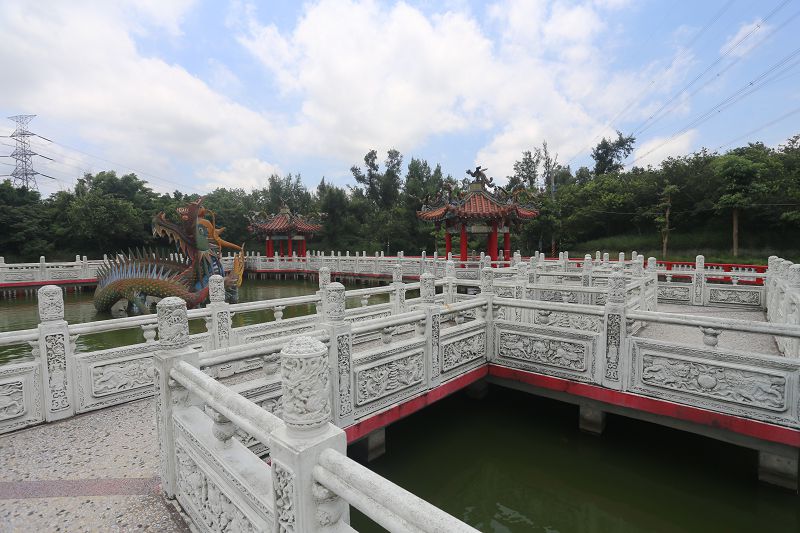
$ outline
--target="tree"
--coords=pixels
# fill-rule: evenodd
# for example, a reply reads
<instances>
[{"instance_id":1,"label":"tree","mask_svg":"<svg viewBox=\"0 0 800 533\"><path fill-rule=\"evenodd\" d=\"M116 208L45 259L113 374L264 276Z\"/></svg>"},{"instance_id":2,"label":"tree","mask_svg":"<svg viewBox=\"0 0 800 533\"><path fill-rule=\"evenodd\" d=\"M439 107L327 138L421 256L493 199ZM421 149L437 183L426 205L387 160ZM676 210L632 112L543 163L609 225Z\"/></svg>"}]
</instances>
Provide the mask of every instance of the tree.
<instances>
[{"instance_id":1,"label":"tree","mask_svg":"<svg viewBox=\"0 0 800 533\"><path fill-rule=\"evenodd\" d=\"M533 190L538 188L539 167L542 157L542 152L538 147L532 151L523 151L521 160L515 162L513 166L514 175L509 178L509 189L517 185L521 184Z\"/></svg>"},{"instance_id":2,"label":"tree","mask_svg":"<svg viewBox=\"0 0 800 533\"><path fill-rule=\"evenodd\" d=\"M670 217L672 206L672 197L680 190L677 186L667 182L664 186L660 194L660 202L654 218L655 223L661 234L661 255L663 259L667 259L668 255L668 245L670 232L672 228L670 226Z\"/></svg>"},{"instance_id":3,"label":"tree","mask_svg":"<svg viewBox=\"0 0 800 533\"><path fill-rule=\"evenodd\" d=\"M741 211L751 205L755 197L760 193L762 188L758 182L760 171L760 165L755 163L744 157L734 154L726 154L715 161L716 171L722 182L722 194L716 199L715 208L719 211L730 209L731 215L732 239L732 252L734 257L738 256L739 246L739 220Z\"/></svg>"},{"instance_id":4,"label":"tree","mask_svg":"<svg viewBox=\"0 0 800 533\"><path fill-rule=\"evenodd\" d=\"M593 150L591 155L595 162L594 175L598 176L609 173L621 171L624 167L622 161L633 151L635 139L632 135L627 137L623 136L621 132L617 131L617 138L613 140L603 138Z\"/></svg>"}]
</instances>

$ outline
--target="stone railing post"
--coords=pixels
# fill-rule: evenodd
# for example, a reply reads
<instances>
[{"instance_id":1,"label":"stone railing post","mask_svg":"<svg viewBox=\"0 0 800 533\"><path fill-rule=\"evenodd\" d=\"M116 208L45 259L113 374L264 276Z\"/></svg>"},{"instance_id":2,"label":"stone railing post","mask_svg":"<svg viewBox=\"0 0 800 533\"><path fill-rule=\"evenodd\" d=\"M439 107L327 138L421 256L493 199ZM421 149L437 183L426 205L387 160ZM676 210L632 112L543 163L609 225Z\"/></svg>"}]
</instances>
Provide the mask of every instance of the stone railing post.
<instances>
[{"instance_id":1,"label":"stone railing post","mask_svg":"<svg viewBox=\"0 0 800 533\"><path fill-rule=\"evenodd\" d=\"M426 363L426 371L429 381L429 388L437 387L441 381L440 338L441 307L435 303L435 276L427 272L420 277L420 290L421 308L426 312L425 323L426 355L425 359Z\"/></svg>"},{"instance_id":2,"label":"stone railing post","mask_svg":"<svg viewBox=\"0 0 800 533\"><path fill-rule=\"evenodd\" d=\"M208 331L210 335L208 344L211 349L225 348L237 343L232 338L233 333L232 328L232 317L233 315L229 309L229 304L225 300L226 294L223 277L215 274L209 278L209 296L210 302L207 307L210 312Z\"/></svg>"},{"instance_id":3,"label":"stone railing post","mask_svg":"<svg viewBox=\"0 0 800 533\"><path fill-rule=\"evenodd\" d=\"M326 299L323 315L323 328L329 333L328 360L327 366L331 369L330 382L332 414L333 421L337 426L342 427L352 424L354 419L354 404L355 390L352 363L352 323L345 320L345 304L346 296L344 287L341 283L335 282L329 284L323 294Z\"/></svg>"},{"instance_id":4,"label":"stone railing post","mask_svg":"<svg viewBox=\"0 0 800 533\"><path fill-rule=\"evenodd\" d=\"M445 283L444 288L444 300L445 304L451 304L456 302L457 283L455 263L452 259L448 259L445 265L445 270L444 279Z\"/></svg>"},{"instance_id":5,"label":"stone railing post","mask_svg":"<svg viewBox=\"0 0 800 533\"><path fill-rule=\"evenodd\" d=\"M592 278L593 267L591 255L586 254L582 263L581 278L581 286L584 288L591 288L593 283ZM594 302L594 294L590 292L583 292L582 294L581 303L592 305Z\"/></svg>"},{"instance_id":6,"label":"stone railing post","mask_svg":"<svg viewBox=\"0 0 800 533\"><path fill-rule=\"evenodd\" d=\"M159 348L154 355L154 374L156 418L160 458L159 473L163 490L168 498L174 498L176 490L176 457L174 437L173 410L189 398L179 396L179 387L170 376L171 369L182 360L199 368L199 354L189 347L189 335L187 311L185 301L176 297L166 297L157 304Z\"/></svg>"},{"instance_id":7,"label":"stone railing post","mask_svg":"<svg viewBox=\"0 0 800 533\"><path fill-rule=\"evenodd\" d=\"M528 282L528 264L520 261L515 267L517 271L515 277L514 275L515 289L514 298L518 300L526 299L526 293ZM519 308L514 308L514 315L515 321L519 322L523 321L523 316L527 315L527 310Z\"/></svg>"},{"instance_id":8,"label":"stone railing post","mask_svg":"<svg viewBox=\"0 0 800 533\"><path fill-rule=\"evenodd\" d=\"M393 315L400 314L406 311L406 290L405 285L403 282L403 269L401 264L395 263L392 267L392 282L391 286L393 290L390 294L391 306L391 311Z\"/></svg>"},{"instance_id":9,"label":"stone railing post","mask_svg":"<svg viewBox=\"0 0 800 533\"><path fill-rule=\"evenodd\" d=\"M76 412L76 399L74 391L74 342L78 336L70 337L67 323L64 319L64 307L63 292L61 288L53 285L46 285L38 290L38 307L40 322L38 326L38 348L44 396L44 409L45 421L49 422L73 416Z\"/></svg>"},{"instance_id":10,"label":"stone railing post","mask_svg":"<svg viewBox=\"0 0 800 533\"><path fill-rule=\"evenodd\" d=\"M658 270L657 260L654 256L647 259L646 271L651 281L651 289L648 297L650 298L647 310L656 310L658 303L658 275L657 268Z\"/></svg>"},{"instance_id":11,"label":"stone railing post","mask_svg":"<svg viewBox=\"0 0 800 533\"><path fill-rule=\"evenodd\" d=\"M326 295L327 288L331 282L331 270L326 266L321 266L318 271L318 277L319 289L316 294L320 298L320 302L317 307L318 319L321 323L325 323Z\"/></svg>"},{"instance_id":12,"label":"stone railing post","mask_svg":"<svg viewBox=\"0 0 800 533\"><path fill-rule=\"evenodd\" d=\"M291 339L281 351L281 373L284 425L271 434L270 448L275 524L273 531L287 533L315 533L335 529L340 522L349 523L349 507L343 500L314 481L313 472L322 451L331 448L345 456L347 447L345 432L331 423L330 378L328 351L323 343L309 337L299 336Z\"/></svg>"},{"instance_id":13,"label":"stone railing post","mask_svg":"<svg viewBox=\"0 0 800 533\"><path fill-rule=\"evenodd\" d=\"M695 271L693 278L692 297L692 305L699 306L704 306L704 297L706 281L705 270L705 260L703 255L696 256Z\"/></svg>"},{"instance_id":14,"label":"stone railing post","mask_svg":"<svg viewBox=\"0 0 800 533\"><path fill-rule=\"evenodd\" d=\"M47 281L49 280L48 276L45 256L40 256L39 263L39 269L40 281Z\"/></svg>"},{"instance_id":15,"label":"stone railing post","mask_svg":"<svg viewBox=\"0 0 800 533\"><path fill-rule=\"evenodd\" d=\"M773 255L768 258L768 268L764 277L765 295L764 299L767 313L768 320L771 321L774 313L774 309L773 300L776 293L775 289L776 273L777 261L779 260L778 256Z\"/></svg>"},{"instance_id":16,"label":"stone railing post","mask_svg":"<svg viewBox=\"0 0 800 533\"><path fill-rule=\"evenodd\" d=\"M521 263L522 261L521 254L519 251L515 251L513 254L512 258L512 262L511 266L515 266Z\"/></svg>"},{"instance_id":17,"label":"stone railing post","mask_svg":"<svg viewBox=\"0 0 800 533\"><path fill-rule=\"evenodd\" d=\"M486 336L486 355L487 361L491 362L495 358L494 349L494 280L494 271L491 267L486 267L481 270L480 277L480 286L481 292L479 296L486 299L486 308L484 316L487 325Z\"/></svg>"},{"instance_id":18,"label":"stone railing post","mask_svg":"<svg viewBox=\"0 0 800 533\"><path fill-rule=\"evenodd\" d=\"M625 355L627 342L626 305L626 283L621 263L614 265L608 281L608 290L606 303L604 307L604 356L601 367L603 371L603 375L601 379L602 384L607 387L622 390L627 376Z\"/></svg>"},{"instance_id":19,"label":"stone railing post","mask_svg":"<svg viewBox=\"0 0 800 533\"><path fill-rule=\"evenodd\" d=\"M604 252L602 256L602 267L604 268L608 268L610 267L609 262L609 254L608 252Z\"/></svg>"}]
</instances>

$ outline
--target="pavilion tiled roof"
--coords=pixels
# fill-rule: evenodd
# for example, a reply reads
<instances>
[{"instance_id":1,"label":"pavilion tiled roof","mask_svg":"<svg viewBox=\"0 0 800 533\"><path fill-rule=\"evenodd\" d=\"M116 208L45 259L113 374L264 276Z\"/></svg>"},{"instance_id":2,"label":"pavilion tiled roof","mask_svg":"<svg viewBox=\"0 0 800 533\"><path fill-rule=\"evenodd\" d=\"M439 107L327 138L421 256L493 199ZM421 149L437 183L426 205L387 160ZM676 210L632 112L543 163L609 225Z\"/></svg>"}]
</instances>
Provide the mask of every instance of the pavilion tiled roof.
<instances>
[{"instance_id":1,"label":"pavilion tiled roof","mask_svg":"<svg viewBox=\"0 0 800 533\"><path fill-rule=\"evenodd\" d=\"M251 222L250 229L252 232L266 235L283 234L308 234L317 232L323 229L321 225L309 221L299 215L291 213L288 209L284 208L280 213L261 219L254 218Z\"/></svg>"},{"instance_id":2,"label":"pavilion tiled roof","mask_svg":"<svg viewBox=\"0 0 800 533\"><path fill-rule=\"evenodd\" d=\"M504 203L482 188L478 190L470 190L461 201L449 203L442 206L425 209L416 213L421 220L436 222L452 218L466 220L494 220L498 219L521 220L531 219L539 215L537 210L523 207L516 203Z\"/></svg>"}]
</instances>

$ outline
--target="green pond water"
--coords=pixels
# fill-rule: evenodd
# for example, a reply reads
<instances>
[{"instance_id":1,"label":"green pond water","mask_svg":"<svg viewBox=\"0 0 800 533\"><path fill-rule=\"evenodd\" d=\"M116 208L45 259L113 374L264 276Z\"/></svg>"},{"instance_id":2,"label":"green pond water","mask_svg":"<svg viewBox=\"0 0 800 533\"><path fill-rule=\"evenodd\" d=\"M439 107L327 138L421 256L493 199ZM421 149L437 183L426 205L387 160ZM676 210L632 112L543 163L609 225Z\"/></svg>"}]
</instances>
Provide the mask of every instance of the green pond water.
<instances>
[{"instance_id":1,"label":"green pond water","mask_svg":"<svg viewBox=\"0 0 800 533\"><path fill-rule=\"evenodd\" d=\"M484 400L474 400L457 393L387 428L387 454L368 465L371 469L483 531L567 533L574 532L800 532L800 499L794 494L756 483L757 458L755 452L647 423L609 416L606 432L598 437L579 432L576 407L495 386ZM311 294L318 289L315 281L246 280L240 292L241 302ZM0 300L0 332L35 327L38 322L36 299ZM78 349L82 351L111 347L143 341L140 328L79 337ZM92 304L92 292L65 295L65 318L71 323L108 319L111 315L98 315ZM272 319L272 312L239 313L233 318L236 326ZM352 511L352 525L361 532L384 531L358 512ZM0 352L0 362L29 355L29 348L12 347ZM284 318L314 312L313 305L286 308ZM202 319L191 323L193 333L205 330ZM350 299L347 306L359 306L359 299ZM370 304L388 300L372 296Z\"/></svg>"},{"instance_id":2,"label":"green pond water","mask_svg":"<svg viewBox=\"0 0 800 533\"><path fill-rule=\"evenodd\" d=\"M651 424L609 415L606 431L599 437L578 431L578 407L494 386L484 400L473 400L462 394L453 395L387 428L386 455L368 464L369 468L484 532L600 533L611 532L800 532L800 498L792 493L757 483L757 453L746 449ZM352 512L352 526L362 533L384 531L359 513Z\"/></svg>"},{"instance_id":3,"label":"green pond water","mask_svg":"<svg viewBox=\"0 0 800 533\"><path fill-rule=\"evenodd\" d=\"M240 302L248 302L260 300L284 298L312 294L318 290L317 281L299 280L245 280L239 291ZM35 297L25 297L21 296L16 299L0 300L0 332L35 328L39 324L37 301ZM93 291L89 289L81 293L68 293L64 295L65 305L65 320L71 324L83 323L127 316L124 314L98 313L93 305ZM91 351L138 343L144 340L141 329L135 328L80 336L77 341L77 349L81 352ZM233 318L234 328L274 319L271 311L257 311L235 314ZM13 360L20 360L30 356L30 347L20 345L0 348L0 364ZM315 305L306 305L286 307L282 318L286 319L315 312ZM190 333L198 333L205 331L205 321L200 319L190 321ZM377 295L370 298L369 303L374 304L388 301L388 295ZM352 307L360 305L359 299L348 299L347 306ZM346 284L347 289L365 288L359 285Z\"/></svg>"}]
</instances>

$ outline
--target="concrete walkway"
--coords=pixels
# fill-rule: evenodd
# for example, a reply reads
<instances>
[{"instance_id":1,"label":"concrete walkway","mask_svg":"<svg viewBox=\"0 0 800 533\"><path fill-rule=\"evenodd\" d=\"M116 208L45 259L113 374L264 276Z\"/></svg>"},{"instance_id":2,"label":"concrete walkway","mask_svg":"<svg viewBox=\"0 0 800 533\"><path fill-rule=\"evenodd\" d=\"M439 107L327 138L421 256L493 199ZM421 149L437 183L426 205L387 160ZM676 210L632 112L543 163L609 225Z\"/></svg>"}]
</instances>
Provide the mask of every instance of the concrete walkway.
<instances>
[{"instance_id":1,"label":"concrete walkway","mask_svg":"<svg viewBox=\"0 0 800 533\"><path fill-rule=\"evenodd\" d=\"M73 532L113 532L146 531L184 532L189 530L175 507L161 495L157 474L158 454L153 399L146 399L78 416L64 421L38 426L0 438L0 532L56 531Z\"/></svg>"}]
</instances>

